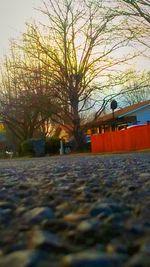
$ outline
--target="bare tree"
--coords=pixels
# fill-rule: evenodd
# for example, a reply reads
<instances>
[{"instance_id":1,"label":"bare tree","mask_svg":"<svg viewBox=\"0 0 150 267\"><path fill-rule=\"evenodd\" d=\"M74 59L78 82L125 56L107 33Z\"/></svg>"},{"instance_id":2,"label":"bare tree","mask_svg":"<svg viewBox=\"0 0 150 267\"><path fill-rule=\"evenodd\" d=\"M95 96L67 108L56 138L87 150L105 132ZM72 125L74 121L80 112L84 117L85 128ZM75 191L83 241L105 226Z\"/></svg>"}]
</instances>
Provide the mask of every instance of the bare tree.
<instances>
[{"instance_id":1,"label":"bare tree","mask_svg":"<svg viewBox=\"0 0 150 267\"><path fill-rule=\"evenodd\" d=\"M137 73L134 71L133 70L130 74L130 78L127 83L123 86L122 92L122 96L120 96L121 100L121 101L123 104L124 105L130 105L141 102L146 100L150 100L150 90L149 86L150 82L150 72L147 72L145 71L141 73Z\"/></svg>"},{"instance_id":2,"label":"bare tree","mask_svg":"<svg viewBox=\"0 0 150 267\"><path fill-rule=\"evenodd\" d=\"M110 104L113 99L117 100L118 104L119 107L123 107L129 105L130 105L144 101L150 99L150 92L149 88L150 80L150 73L146 71L141 72L139 73L132 68L122 73L122 75L116 76L115 77L111 76L111 84L109 89L105 91L103 91L101 95L97 100L97 106L99 106L95 112L93 118L93 119L97 119L97 117L101 116L105 111L106 113L110 112Z\"/></svg>"},{"instance_id":3,"label":"bare tree","mask_svg":"<svg viewBox=\"0 0 150 267\"><path fill-rule=\"evenodd\" d=\"M11 55L5 58L5 60L2 70L1 68L0 99L0 108L1 116L3 121L7 127L13 134L19 142L29 138L33 137L43 124L50 118L52 113L56 108L51 98L49 85L47 77L47 72L45 68L40 61L29 61L28 55L25 54L18 50L18 46L16 44L12 44L11 49Z\"/></svg>"},{"instance_id":4,"label":"bare tree","mask_svg":"<svg viewBox=\"0 0 150 267\"><path fill-rule=\"evenodd\" d=\"M149 11L150 5L150 1L148 0L122 0L122 2L124 2L127 6L129 8L130 12L129 14L135 16L143 18L144 20L150 24L150 15Z\"/></svg>"},{"instance_id":5,"label":"bare tree","mask_svg":"<svg viewBox=\"0 0 150 267\"><path fill-rule=\"evenodd\" d=\"M49 0L40 11L48 18L49 25L44 25L41 31L39 25L30 25L28 32L24 36L24 47L27 47L26 53L29 53L31 58L37 58L35 50L32 48L36 47L41 55L40 60L47 66L45 58L49 59L48 69L50 74L51 83L53 88L53 96L59 104L59 112L52 117L56 121L72 128L71 134L75 137L78 147L81 147L82 143L81 120L81 115L85 111L92 108L96 102L88 100L95 94L96 82L100 83L99 90L103 88L104 80L114 68L128 59L117 51L128 44L130 32L124 31L124 35L118 31L120 25L117 26L116 12L107 5L104 5L104 1L93 2L89 1L65 0L53 1L55 0Z\"/></svg>"},{"instance_id":6,"label":"bare tree","mask_svg":"<svg viewBox=\"0 0 150 267\"><path fill-rule=\"evenodd\" d=\"M141 51L143 46L143 51L148 48L149 50L150 46L149 44L150 42L150 38L149 40L150 32L150 14L149 12L150 4L149 0L115 0L114 2L114 6L113 8L118 11L118 16L120 16L120 19L125 21L126 22L126 26L132 34L133 38L134 41L133 46L137 45L136 41L137 42L138 40L138 44L141 44L140 50L141 48ZM148 53L146 53L146 56L148 56ZM138 50L139 48L139 46L138 45Z\"/></svg>"}]
</instances>

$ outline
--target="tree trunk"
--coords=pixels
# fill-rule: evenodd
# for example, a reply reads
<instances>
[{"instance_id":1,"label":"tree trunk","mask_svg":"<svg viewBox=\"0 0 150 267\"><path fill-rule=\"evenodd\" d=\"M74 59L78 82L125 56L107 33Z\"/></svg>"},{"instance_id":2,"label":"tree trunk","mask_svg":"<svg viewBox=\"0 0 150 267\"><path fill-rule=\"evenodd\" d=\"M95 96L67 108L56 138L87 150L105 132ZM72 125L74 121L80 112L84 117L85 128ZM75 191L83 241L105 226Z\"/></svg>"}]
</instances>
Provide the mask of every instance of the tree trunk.
<instances>
[{"instance_id":1,"label":"tree trunk","mask_svg":"<svg viewBox=\"0 0 150 267\"><path fill-rule=\"evenodd\" d=\"M84 148L84 142L83 133L81 129L80 122L81 121L76 121L74 124L74 136L76 143L76 150L78 150L82 151Z\"/></svg>"},{"instance_id":2,"label":"tree trunk","mask_svg":"<svg viewBox=\"0 0 150 267\"><path fill-rule=\"evenodd\" d=\"M73 94L72 102L71 106L72 106L73 125L73 135L75 139L76 145L76 150L83 150L84 146L83 131L82 133L81 126L80 116L79 114L78 107L79 101L77 93L75 92L74 96Z\"/></svg>"}]
</instances>

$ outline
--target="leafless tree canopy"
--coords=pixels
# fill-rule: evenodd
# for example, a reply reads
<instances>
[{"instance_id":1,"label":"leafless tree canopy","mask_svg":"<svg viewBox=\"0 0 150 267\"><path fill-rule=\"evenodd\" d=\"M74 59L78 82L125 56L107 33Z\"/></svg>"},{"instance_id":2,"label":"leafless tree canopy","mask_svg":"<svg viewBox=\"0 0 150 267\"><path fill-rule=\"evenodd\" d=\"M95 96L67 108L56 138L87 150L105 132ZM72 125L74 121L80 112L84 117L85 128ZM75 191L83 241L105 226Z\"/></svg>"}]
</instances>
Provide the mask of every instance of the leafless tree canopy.
<instances>
[{"instance_id":1,"label":"leafless tree canopy","mask_svg":"<svg viewBox=\"0 0 150 267\"><path fill-rule=\"evenodd\" d=\"M144 101L150 99L150 87L149 89L150 81L150 72L148 72L136 73L135 71L131 71L130 74L130 76L127 83L123 86L122 93L123 93L121 98L124 105L130 105Z\"/></svg>"},{"instance_id":2,"label":"leafless tree canopy","mask_svg":"<svg viewBox=\"0 0 150 267\"><path fill-rule=\"evenodd\" d=\"M127 24L134 36L134 40L136 40L142 45L144 45L145 49L148 48L149 50L150 46L149 44L150 42L150 37L149 39L150 33L150 4L149 0L116 0L115 2L114 0L115 6L114 8L118 7L117 12L118 10L118 15L123 16L125 19L126 17L126 22Z\"/></svg>"},{"instance_id":3,"label":"leafless tree canopy","mask_svg":"<svg viewBox=\"0 0 150 267\"><path fill-rule=\"evenodd\" d=\"M120 66L136 55L134 54L126 56L124 50L139 33L145 34L145 28L138 28L138 33L136 28L130 26L128 20L129 14L139 12L133 4L134 11L132 10L132 2L128 5L127 1L117 0L113 2L102 0L96 1L80 0L47 0L39 10L47 20L46 24L36 23L28 24L26 32L23 35L20 43L16 43L12 50L11 56L6 58L5 65L5 71L2 71L1 91L2 95L3 117L8 124L12 125L13 120L18 121L17 135L22 135L26 138L32 136L35 130L49 119L60 124L64 125L70 129L70 134L74 136L79 147L82 141L81 123L84 112L91 109L97 101L98 93L112 85L111 78L116 71L118 75L121 70ZM123 12L120 5L118 9L117 3L125 2L128 7L127 11ZM144 16L143 12L140 16L145 19L147 24L148 15L145 10ZM140 5L141 11L144 12Z\"/></svg>"},{"instance_id":4,"label":"leafless tree canopy","mask_svg":"<svg viewBox=\"0 0 150 267\"><path fill-rule=\"evenodd\" d=\"M1 80L0 85L1 89L0 93L1 97L0 99L1 107L1 115L5 124L11 130L18 140L24 140L33 137L34 133L39 130L39 129L49 118L52 112L52 109L56 111L56 104L52 103L50 86L49 85L45 65L43 68L42 62L35 60L30 62L28 55L18 50L18 46L12 43L10 56L6 57L4 63L3 67L1 70Z\"/></svg>"},{"instance_id":5,"label":"leafless tree canopy","mask_svg":"<svg viewBox=\"0 0 150 267\"><path fill-rule=\"evenodd\" d=\"M79 140L79 136L81 120L81 113L90 108L95 104L89 101L95 91L95 86L96 80L101 79L101 90L103 87L103 81L110 71L120 64L124 63L127 59L125 56L123 57L117 52L123 47L128 45L130 32L124 28L124 32L119 31L121 25L117 25L117 13L107 5L104 5L104 1L93 2L85 1L80 2L75 0L69 1L57 1L49 0L48 2L44 2L44 7L40 10L48 19L49 25L43 25L42 29L36 25L29 25L29 30L24 36L24 42L27 46L26 53L29 53L34 60L37 54L33 52L33 48L37 47L40 60L47 66L46 58L48 58L48 64L49 70L52 74L50 78L53 86L53 97L56 98L60 105L60 112L53 118L57 121L66 125L69 124L72 128L72 134Z\"/></svg>"},{"instance_id":6,"label":"leafless tree canopy","mask_svg":"<svg viewBox=\"0 0 150 267\"><path fill-rule=\"evenodd\" d=\"M129 8L131 13L129 14L142 18L147 22L150 24L150 1L148 0L121 0L125 3L126 3Z\"/></svg>"}]
</instances>

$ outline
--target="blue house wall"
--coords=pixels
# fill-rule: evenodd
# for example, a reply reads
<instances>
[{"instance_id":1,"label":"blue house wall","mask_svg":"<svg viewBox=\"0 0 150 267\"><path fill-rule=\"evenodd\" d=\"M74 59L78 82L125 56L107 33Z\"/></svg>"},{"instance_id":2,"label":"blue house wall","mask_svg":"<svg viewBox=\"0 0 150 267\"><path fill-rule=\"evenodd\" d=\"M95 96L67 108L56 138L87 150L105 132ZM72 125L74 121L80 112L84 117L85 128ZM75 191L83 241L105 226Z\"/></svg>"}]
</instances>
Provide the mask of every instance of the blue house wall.
<instances>
[{"instance_id":1,"label":"blue house wall","mask_svg":"<svg viewBox=\"0 0 150 267\"><path fill-rule=\"evenodd\" d=\"M148 105L144 107L141 107L138 109L134 111L129 112L127 113L120 116L121 118L123 115L126 116L136 116L137 124L146 124L149 120L150 122L150 105Z\"/></svg>"},{"instance_id":2,"label":"blue house wall","mask_svg":"<svg viewBox=\"0 0 150 267\"><path fill-rule=\"evenodd\" d=\"M136 111L131 114L134 116L136 116L137 122L137 124L144 124L148 122L146 121L150 121L150 105L146 107Z\"/></svg>"}]
</instances>

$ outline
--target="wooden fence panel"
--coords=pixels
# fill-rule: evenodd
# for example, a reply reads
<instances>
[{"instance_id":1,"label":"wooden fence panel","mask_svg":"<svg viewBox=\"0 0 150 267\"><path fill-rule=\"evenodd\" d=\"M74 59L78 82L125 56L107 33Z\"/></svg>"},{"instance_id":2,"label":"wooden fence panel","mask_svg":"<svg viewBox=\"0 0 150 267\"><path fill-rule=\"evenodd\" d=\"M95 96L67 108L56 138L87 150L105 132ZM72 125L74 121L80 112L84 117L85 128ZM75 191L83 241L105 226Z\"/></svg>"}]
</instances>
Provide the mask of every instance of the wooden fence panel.
<instances>
[{"instance_id":1,"label":"wooden fence panel","mask_svg":"<svg viewBox=\"0 0 150 267\"><path fill-rule=\"evenodd\" d=\"M111 132L107 132L103 134L92 135L91 140L92 153L105 152L122 152L138 150L150 148L150 125L139 125L139 126L128 128L130 129L124 130Z\"/></svg>"}]
</instances>

